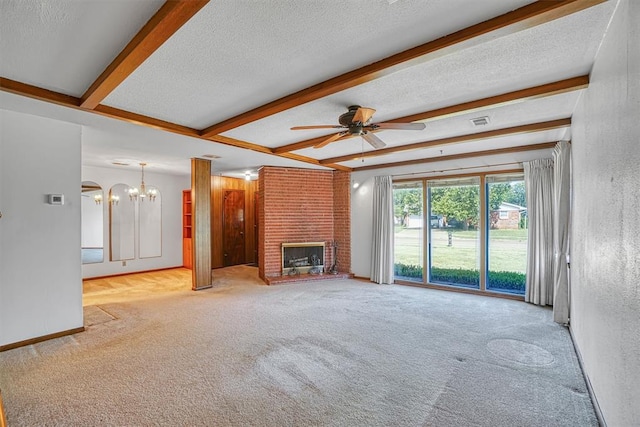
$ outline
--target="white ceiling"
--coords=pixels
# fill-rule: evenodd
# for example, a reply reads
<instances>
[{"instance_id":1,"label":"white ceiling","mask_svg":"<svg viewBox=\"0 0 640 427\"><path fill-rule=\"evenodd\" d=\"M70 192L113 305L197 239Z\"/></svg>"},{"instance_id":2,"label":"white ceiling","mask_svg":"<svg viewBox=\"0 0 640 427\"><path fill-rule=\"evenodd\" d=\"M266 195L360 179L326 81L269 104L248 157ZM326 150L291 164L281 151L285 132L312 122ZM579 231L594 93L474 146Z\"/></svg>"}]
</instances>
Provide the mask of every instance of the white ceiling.
<instances>
[{"instance_id":1,"label":"white ceiling","mask_svg":"<svg viewBox=\"0 0 640 427\"><path fill-rule=\"evenodd\" d=\"M109 106L199 130L326 80L527 5L531 0L335 0L312 1L286 0L211 0L100 103ZM319 131L290 131L296 125L335 124L348 105L362 105L376 109L374 123L588 74L617 1L611 0L555 20L505 35L491 32L449 49L432 53L393 73L226 131L221 135L272 149L332 132ZM40 0L1 0L0 5L0 77L79 98L164 3L157 0L118 1ZM316 165L125 122L0 91L0 107L83 124L83 164L110 167L114 161L130 162L135 169L141 160L157 172L188 174L190 158L211 154L218 156L212 167L220 173L231 174L256 169L262 165L324 168ZM424 131L382 131L377 134L390 147L570 117L581 91L492 107L452 117L427 120ZM478 140L341 162L340 166L352 168L555 141L571 136L567 128ZM340 140L321 149L307 148L292 153L319 160L368 152L373 149L359 137ZM441 169L487 166L549 156L549 149L441 162ZM481 128L473 127L468 119L488 115L490 124Z\"/></svg>"}]
</instances>

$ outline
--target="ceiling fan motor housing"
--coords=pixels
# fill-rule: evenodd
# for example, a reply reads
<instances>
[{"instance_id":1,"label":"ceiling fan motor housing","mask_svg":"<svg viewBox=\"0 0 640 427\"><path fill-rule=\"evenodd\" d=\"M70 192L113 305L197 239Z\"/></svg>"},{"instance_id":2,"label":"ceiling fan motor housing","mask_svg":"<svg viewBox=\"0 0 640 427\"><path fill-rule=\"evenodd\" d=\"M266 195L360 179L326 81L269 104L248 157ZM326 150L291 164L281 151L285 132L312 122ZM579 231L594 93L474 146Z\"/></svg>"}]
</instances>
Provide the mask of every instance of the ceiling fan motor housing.
<instances>
[{"instance_id":1,"label":"ceiling fan motor housing","mask_svg":"<svg viewBox=\"0 0 640 427\"><path fill-rule=\"evenodd\" d=\"M349 134L354 135L362 135L366 133L366 132L363 128L362 124L358 122L359 123L353 123L349 125L348 130Z\"/></svg>"},{"instance_id":2,"label":"ceiling fan motor housing","mask_svg":"<svg viewBox=\"0 0 640 427\"><path fill-rule=\"evenodd\" d=\"M356 105L348 106L348 112L344 113L339 116L339 123L348 129L349 134L354 135L361 135L365 133L363 129L363 123L359 122L353 122L353 119L356 113L360 106Z\"/></svg>"},{"instance_id":3,"label":"ceiling fan motor housing","mask_svg":"<svg viewBox=\"0 0 640 427\"><path fill-rule=\"evenodd\" d=\"M350 127L354 124L353 122L353 118L360 107L361 106L354 105L348 107L348 112L344 113L343 114L339 116L339 123L344 126L346 127Z\"/></svg>"}]
</instances>

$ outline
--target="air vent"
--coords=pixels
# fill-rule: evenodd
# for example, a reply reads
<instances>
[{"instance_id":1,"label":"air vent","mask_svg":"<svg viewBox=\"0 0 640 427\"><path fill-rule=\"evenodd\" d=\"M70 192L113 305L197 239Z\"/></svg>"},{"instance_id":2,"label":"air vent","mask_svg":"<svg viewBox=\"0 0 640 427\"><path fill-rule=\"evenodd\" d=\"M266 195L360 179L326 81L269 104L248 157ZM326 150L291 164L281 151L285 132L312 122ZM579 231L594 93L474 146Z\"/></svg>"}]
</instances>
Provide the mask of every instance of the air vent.
<instances>
[{"instance_id":1,"label":"air vent","mask_svg":"<svg viewBox=\"0 0 640 427\"><path fill-rule=\"evenodd\" d=\"M488 125L489 123L489 117L487 116L484 116L480 117L474 118L470 120L473 125L476 126L481 126Z\"/></svg>"},{"instance_id":2,"label":"air vent","mask_svg":"<svg viewBox=\"0 0 640 427\"><path fill-rule=\"evenodd\" d=\"M220 156L213 154L203 154L201 157L209 159L216 159L220 158Z\"/></svg>"},{"instance_id":3,"label":"air vent","mask_svg":"<svg viewBox=\"0 0 640 427\"><path fill-rule=\"evenodd\" d=\"M117 161L112 162L113 165L124 166L128 166L129 164L129 163Z\"/></svg>"}]
</instances>

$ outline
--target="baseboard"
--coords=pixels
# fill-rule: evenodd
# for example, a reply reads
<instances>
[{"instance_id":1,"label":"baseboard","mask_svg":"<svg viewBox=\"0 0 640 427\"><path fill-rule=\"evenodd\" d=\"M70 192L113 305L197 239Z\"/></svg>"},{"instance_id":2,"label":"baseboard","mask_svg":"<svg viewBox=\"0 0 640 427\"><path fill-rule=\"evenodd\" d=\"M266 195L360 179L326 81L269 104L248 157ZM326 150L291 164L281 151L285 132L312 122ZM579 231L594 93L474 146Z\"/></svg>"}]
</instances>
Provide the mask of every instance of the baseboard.
<instances>
[{"instance_id":1,"label":"baseboard","mask_svg":"<svg viewBox=\"0 0 640 427\"><path fill-rule=\"evenodd\" d=\"M25 346L30 345L44 341L61 337L85 331L84 325L83 327L75 328L55 333L29 339L13 343L2 345L0 347L0 352L1 352Z\"/></svg>"},{"instance_id":2,"label":"baseboard","mask_svg":"<svg viewBox=\"0 0 640 427\"><path fill-rule=\"evenodd\" d=\"M83 277L83 281L103 279L116 277L137 274L156 272L181 268L187 268L179 264L179 266L167 267L155 269L147 270L135 271L120 273L109 275L89 277Z\"/></svg>"},{"instance_id":3,"label":"baseboard","mask_svg":"<svg viewBox=\"0 0 640 427\"><path fill-rule=\"evenodd\" d=\"M605 421L600 407L596 396L592 386L588 375L585 370L584 365L583 359L579 348L577 344L571 327L569 326L569 331L570 335L577 358L590 396L594 409L596 416L601 427L607 427L606 421Z\"/></svg>"}]
</instances>

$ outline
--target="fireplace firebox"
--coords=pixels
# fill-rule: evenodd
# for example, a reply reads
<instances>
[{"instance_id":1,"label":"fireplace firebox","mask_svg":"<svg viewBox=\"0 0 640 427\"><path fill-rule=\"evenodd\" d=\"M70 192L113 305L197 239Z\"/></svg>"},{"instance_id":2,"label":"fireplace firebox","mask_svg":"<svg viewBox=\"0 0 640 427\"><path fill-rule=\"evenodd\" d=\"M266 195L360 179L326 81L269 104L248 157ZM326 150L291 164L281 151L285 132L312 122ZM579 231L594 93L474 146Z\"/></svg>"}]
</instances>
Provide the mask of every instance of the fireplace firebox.
<instances>
[{"instance_id":1,"label":"fireplace firebox","mask_svg":"<svg viewBox=\"0 0 640 427\"><path fill-rule=\"evenodd\" d=\"M294 273L305 273L318 274L324 272L325 242L305 242L303 243L282 243L282 275L288 275Z\"/></svg>"}]
</instances>

